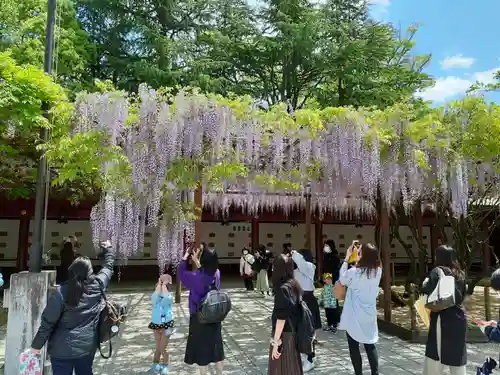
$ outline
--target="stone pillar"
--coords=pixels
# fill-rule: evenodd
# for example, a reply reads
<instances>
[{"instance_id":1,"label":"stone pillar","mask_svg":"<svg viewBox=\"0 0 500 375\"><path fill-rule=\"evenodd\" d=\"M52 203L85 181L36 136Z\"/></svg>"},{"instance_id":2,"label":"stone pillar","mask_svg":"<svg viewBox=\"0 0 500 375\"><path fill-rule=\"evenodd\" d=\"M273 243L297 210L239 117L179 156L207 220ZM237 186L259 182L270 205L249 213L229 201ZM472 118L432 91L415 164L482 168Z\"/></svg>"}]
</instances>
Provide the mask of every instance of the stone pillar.
<instances>
[{"instance_id":1,"label":"stone pillar","mask_svg":"<svg viewBox=\"0 0 500 375\"><path fill-rule=\"evenodd\" d=\"M10 288L4 296L4 307L8 307L7 341L6 339L4 375L18 375L19 371L19 357L22 352L30 347L33 339L39 327L41 320L41 315L47 303L47 301L54 289L56 277L56 271L43 271L39 273L33 273L25 271L11 275L10 282ZM46 356L45 346L42 351L42 367L43 369Z\"/></svg>"}]
</instances>

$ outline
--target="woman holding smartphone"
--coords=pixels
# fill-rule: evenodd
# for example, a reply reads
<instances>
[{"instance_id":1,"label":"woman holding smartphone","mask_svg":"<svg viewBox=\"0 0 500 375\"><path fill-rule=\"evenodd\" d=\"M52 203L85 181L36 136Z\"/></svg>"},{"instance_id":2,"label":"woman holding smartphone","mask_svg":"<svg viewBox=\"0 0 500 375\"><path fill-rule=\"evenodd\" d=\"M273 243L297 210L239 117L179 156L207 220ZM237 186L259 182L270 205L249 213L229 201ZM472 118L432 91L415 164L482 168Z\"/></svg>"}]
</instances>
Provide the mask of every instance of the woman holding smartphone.
<instances>
[{"instance_id":1,"label":"woman holding smartphone","mask_svg":"<svg viewBox=\"0 0 500 375\"><path fill-rule=\"evenodd\" d=\"M375 345L378 341L378 330L377 321L376 300L379 293L379 285L382 273L378 251L374 245L370 244L359 245L358 241L354 241L348 250L340 271L339 282L346 287L346 294L339 329L346 331L350 355L355 375L362 375L362 361L359 344L364 344L371 370L371 375L378 375L378 355ZM357 257L357 263L349 269L349 261Z\"/></svg>"},{"instance_id":2,"label":"woman holding smartphone","mask_svg":"<svg viewBox=\"0 0 500 375\"><path fill-rule=\"evenodd\" d=\"M294 278L294 263L292 259L286 255L282 255L277 256L273 264L273 274L272 272L274 295L274 305L272 315L272 335L270 341L270 349L268 369L268 375L302 375L303 373L301 357L297 345L294 329L297 325L301 317L301 309L299 303L303 293L301 287Z\"/></svg>"}]
</instances>

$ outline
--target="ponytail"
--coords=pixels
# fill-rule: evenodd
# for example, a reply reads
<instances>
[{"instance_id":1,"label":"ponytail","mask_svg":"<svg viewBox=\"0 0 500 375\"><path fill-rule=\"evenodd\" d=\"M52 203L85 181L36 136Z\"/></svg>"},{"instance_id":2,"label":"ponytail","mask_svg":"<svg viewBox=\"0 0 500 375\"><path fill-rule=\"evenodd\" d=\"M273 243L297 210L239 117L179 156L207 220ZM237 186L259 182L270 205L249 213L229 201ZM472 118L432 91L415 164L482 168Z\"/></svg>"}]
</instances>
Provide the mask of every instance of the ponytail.
<instances>
[{"instance_id":1,"label":"ponytail","mask_svg":"<svg viewBox=\"0 0 500 375\"><path fill-rule=\"evenodd\" d=\"M80 257L75 259L68 269L69 275L69 279L67 283L67 289L64 298L64 303L70 307L76 307L81 299L85 290L86 285L88 284L87 281L92 278L93 270L91 262L89 258L85 257Z\"/></svg>"},{"instance_id":2,"label":"ponytail","mask_svg":"<svg viewBox=\"0 0 500 375\"><path fill-rule=\"evenodd\" d=\"M85 282L74 277L67 282L67 290L65 294L64 300L65 304L71 307L76 307L78 304L83 294L84 290L84 286Z\"/></svg>"}]
</instances>

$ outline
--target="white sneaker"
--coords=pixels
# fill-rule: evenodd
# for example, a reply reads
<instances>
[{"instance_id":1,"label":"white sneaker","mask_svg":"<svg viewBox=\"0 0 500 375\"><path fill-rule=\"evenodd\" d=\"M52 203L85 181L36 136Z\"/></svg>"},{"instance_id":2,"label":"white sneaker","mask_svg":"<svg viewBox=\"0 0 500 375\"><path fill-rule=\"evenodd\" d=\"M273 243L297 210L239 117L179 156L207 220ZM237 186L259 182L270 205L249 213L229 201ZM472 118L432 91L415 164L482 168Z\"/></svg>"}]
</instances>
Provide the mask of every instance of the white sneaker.
<instances>
[{"instance_id":1,"label":"white sneaker","mask_svg":"<svg viewBox=\"0 0 500 375\"><path fill-rule=\"evenodd\" d=\"M313 368L314 370L314 363L310 362L307 359L305 362L304 360L303 368L303 372L308 372L312 370Z\"/></svg>"}]
</instances>

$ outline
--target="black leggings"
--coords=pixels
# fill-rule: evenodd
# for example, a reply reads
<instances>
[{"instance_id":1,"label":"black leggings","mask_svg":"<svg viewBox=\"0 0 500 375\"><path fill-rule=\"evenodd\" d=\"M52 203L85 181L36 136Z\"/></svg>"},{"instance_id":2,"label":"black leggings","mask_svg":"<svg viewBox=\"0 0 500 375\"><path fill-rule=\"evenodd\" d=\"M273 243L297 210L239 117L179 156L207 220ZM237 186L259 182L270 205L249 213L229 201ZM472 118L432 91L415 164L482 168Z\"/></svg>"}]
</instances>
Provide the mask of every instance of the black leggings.
<instances>
[{"instance_id":1,"label":"black leggings","mask_svg":"<svg viewBox=\"0 0 500 375\"><path fill-rule=\"evenodd\" d=\"M246 290L252 291L253 289L254 291L253 278L250 276L244 276L244 283Z\"/></svg>"},{"instance_id":2,"label":"black leggings","mask_svg":"<svg viewBox=\"0 0 500 375\"><path fill-rule=\"evenodd\" d=\"M356 375L362 375L362 359L358 342L351 337L347 332L348 345L352 364ZM371 370L371 375L379 375L378 364L378 354L376 348L374 344L363 344L367 355Z\"/></svg>"}]
</instances>

